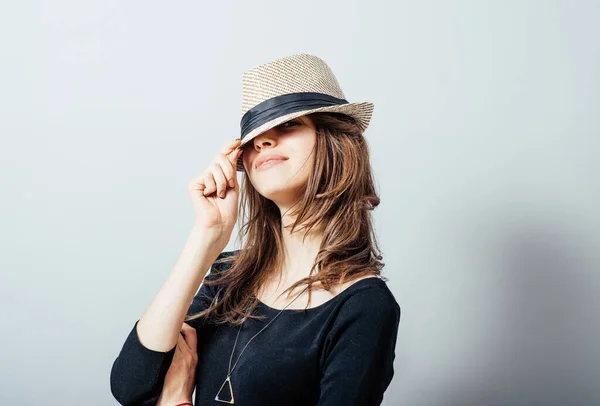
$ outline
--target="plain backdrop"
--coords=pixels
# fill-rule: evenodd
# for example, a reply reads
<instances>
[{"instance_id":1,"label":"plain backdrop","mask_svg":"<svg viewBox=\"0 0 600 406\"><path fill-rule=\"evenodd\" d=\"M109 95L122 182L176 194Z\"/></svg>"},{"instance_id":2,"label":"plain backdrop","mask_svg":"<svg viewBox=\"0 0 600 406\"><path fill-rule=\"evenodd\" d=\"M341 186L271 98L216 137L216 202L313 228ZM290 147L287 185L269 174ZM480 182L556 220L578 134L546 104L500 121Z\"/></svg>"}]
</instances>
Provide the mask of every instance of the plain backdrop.
<instances>
[{"instance_id":1,"label":"plain backdrop","mask_svg":"<svg viewBox=\"0 0 600 406\"><path fill-rule=\"evenodd\" d=\"M192 226L193 212L187 190L188 181L201 173L220 147L239 135L242 72L257 65L294 53L311 53L326 60L350 101L371 101L376 105L367 136L381 202L374 215L386 266L383 272L402 310L393 380L384 397L384 406L499 405L590 406L600 404L600 254L599 130L600 10L599 1L229 1L58 1L3 2L0 11L0 294L1 315L0 403L8 405L116 405L109 388L110 368L130 330L171 272Z\"/></svg>"}]
</instances>

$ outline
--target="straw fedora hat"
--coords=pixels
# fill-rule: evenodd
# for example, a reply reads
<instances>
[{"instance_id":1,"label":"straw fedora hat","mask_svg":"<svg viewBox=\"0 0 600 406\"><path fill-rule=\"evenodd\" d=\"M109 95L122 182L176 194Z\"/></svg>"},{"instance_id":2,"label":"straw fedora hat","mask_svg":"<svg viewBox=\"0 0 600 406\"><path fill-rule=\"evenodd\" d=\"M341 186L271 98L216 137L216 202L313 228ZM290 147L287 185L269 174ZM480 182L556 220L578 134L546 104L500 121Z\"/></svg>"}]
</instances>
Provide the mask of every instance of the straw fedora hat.
<instances>
[{"instance_id":1,"label":"straw fedora hat","mask_svg":"<svg viewBox=\"0 0 600 406\"><path fill-rule=\"evenodd\" d=\"M302 53L280 58L248 70L243 74L242 83L241 141L240 148L257 136L268 130L294 118L315 112L336 112L345 114L356 119L362 131L366 129L372 117L374 106L372 102L348 102L337 80L329 66L321 59L313 55ZM237 171L245 171L241 154L236 165Z\"/></svg>"}]
</instances>

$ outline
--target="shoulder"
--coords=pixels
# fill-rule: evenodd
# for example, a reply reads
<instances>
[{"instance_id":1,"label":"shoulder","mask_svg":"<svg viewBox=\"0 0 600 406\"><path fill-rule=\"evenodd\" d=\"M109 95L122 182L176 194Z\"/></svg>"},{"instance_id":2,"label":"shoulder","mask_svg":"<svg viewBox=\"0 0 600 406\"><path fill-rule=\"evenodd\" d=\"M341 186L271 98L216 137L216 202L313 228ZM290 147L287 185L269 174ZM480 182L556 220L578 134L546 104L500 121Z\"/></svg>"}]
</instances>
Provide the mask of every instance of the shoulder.
<instances>
[{"instance_id":1,"label":"shoulder","mask_svg":"<svg viewBox=\"0 0 600 406\"><path fill-rule=\"evenodd\" d=\"M384 280L377 278L365 278L371 282L360 284L360 280L355 289L351 289L352 291L344 301L339 310L337 319L352 319L356 321L372 322L377 320L381 320L387 322L399 322L401 309L393 293Z\"/></svg>"},{"instance_id":2,"label":"shoulder","mask_svg":"<svg viewBox=\"0 0 600 406\"><path fill-rule=\"evenodd\" d=\"M324 359L342 357L342 359L349 359L344 355L335 355L351 353L356 361L360 358L368 358L376 355L381 356L392 353L395 347L399 326L401 311L400 307L386 282L378 278L369 278L353 285L354 289L346 295L333 316L332 321L327 328L324 349Z\"/></svg>"},{"instance_id":3,"label":"shoulder","mask_svg":"<svg viewBox=\"0 0 600 406\"><path fill-rule=\"evenodd\" d=\"M225 251L221 252L211 266L210 273L216 273L220 272L225 271L230 267L234 256L241 250L232 250L230 251Z\"/></svg>"}]
</instances>

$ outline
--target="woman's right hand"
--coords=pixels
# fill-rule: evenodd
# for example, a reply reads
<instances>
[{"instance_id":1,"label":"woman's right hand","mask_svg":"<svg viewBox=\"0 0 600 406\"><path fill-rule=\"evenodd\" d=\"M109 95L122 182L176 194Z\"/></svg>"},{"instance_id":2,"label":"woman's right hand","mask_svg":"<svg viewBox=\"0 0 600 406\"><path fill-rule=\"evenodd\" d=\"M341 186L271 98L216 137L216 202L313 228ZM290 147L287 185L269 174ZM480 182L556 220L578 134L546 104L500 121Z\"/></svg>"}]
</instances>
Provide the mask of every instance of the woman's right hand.
<instances>
[{"instance_id":1,"label":"woman's right hand","mask_svg":"<svg viewBox=\"0 0 600 406\"><path fill-rule=\"evenodd\" d=\"M196 216L195 226L204 229L208 232L214 233L217 238L228 241L238 216L238 206L239 186L237 181L236 162L242 151L241 147L237 148L241 143L241 139L235 139L226 145L214 158L206 170L198 177L190 181L188 187Z\"/></svg>"}]
</instances>

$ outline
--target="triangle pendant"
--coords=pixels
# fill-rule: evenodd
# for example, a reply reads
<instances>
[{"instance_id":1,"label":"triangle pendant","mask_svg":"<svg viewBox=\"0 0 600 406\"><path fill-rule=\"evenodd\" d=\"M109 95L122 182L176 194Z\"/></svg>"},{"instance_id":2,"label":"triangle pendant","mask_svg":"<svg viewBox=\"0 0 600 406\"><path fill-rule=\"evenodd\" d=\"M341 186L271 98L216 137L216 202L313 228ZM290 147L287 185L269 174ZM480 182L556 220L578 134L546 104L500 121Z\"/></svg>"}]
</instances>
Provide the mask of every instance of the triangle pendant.
<instances>
[{"instance_id":1,"label":"triangle pendant","mask_svg":"<svg viewBox=\"0 0 600 406\"><path fill-rule=\"evenodd\" d=\"M234 399L233 392L230 379L230 376L227 376L227 377L216 396L215 399L217 401L230 404L234 404ZM226 384L227 383L228 383L230 398L232 399L228 400L220 399L219 396L223 390Z\"/></svg>"}]
</instances>

